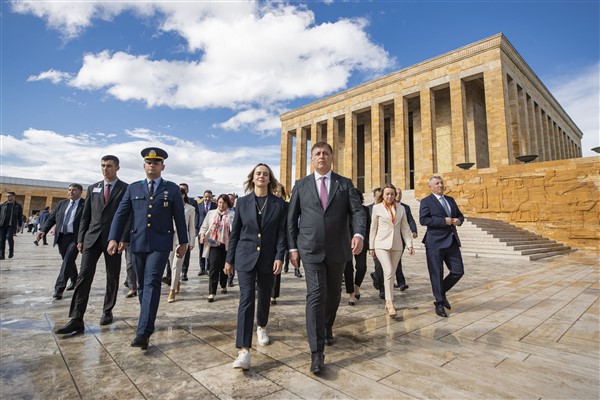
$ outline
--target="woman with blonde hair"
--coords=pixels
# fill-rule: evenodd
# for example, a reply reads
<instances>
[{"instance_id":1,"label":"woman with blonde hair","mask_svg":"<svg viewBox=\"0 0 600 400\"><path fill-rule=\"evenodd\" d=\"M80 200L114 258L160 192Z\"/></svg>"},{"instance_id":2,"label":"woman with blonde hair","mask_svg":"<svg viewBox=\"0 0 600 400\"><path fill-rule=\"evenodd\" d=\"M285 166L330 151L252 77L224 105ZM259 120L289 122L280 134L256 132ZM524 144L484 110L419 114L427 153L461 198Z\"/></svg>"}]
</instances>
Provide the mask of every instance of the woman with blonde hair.
<instances>
[{"instance_id":1,"label":"woman with blonde hair","mask_svg":"<svg viewBox=\"0 0 600 400\"><path fill-rule=\"evenodd\" d=\"M412 235L403 206L397 206L395 199L397 192L395 186L391 184L386 184L382 189L380 196L376 200L377 204L373 206L369 239L370 242L369 251L372 257L376 257L382 265L384 279L383 284L385 292L385 309L389 317L393 318L397 315L393 301L393 279L395 275L395 271L403 251L403 241L405 242L410 256L414 254Z\"/></svg>"},{"instance_id":2,"label":"woman with blonde hair","mask_svg":"<svg viewBox=\"0 0 600 400\"><path fill-rule=\"evenodd\" d=\"M266 328L270 309L270 297L273 284L273 276L281 273L286 247L286 221L287 209L283 200L272 193L277 183L269 166L259 162L249 174L245 186L247 195L238 199L235 216L232 227L225 271L230 276L235 268L237 272L240 295L237 324L236 347L240 349L238 357L233 363L233 368L246 370L250 368L250 353L255 311L255 298L257 298L256 315L258 344L265 347L270 341ZM258 284L258 291L254 290Z\"/></svg>"},{"instance_id":3,"label":"woman with blonde hair","mask_svg":"<svg viewBox=\"0 0 600 400\"><path fill-rule=\"evenodd\" d=\"M200 237L199 242L205 245L204 246L202 257L206 258L210 267L209 272L209 294L207 298L207 302L213 302L216 296L217 284L220 284L222 294L227 293L227 285L228 277L224 270L225 261L230 239L230 233L235 213L230 209L232 205L229 197L226 193L218 196L217 204L217 208L209 211L206 216L199 231Z\"/></svg>"}]
</instances>

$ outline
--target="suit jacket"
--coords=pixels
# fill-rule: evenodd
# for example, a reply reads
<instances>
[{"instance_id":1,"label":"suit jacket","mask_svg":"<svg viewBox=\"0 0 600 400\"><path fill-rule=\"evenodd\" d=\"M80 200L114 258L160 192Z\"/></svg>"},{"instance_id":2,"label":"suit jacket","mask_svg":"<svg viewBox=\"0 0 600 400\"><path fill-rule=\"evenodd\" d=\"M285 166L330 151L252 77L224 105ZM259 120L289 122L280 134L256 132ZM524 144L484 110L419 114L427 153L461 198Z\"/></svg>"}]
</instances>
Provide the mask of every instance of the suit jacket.
<instances>
[{"instance_id":1,"label":"suit jacket","mask_svg":"<svg viewBox=\"0 0 600 400\"><path fill-rule=\"evenodd\" d=\"M255 194L251 193L238 199L235 215L232 226L226 261L234 266L237 271L251 271L255 268L262 273L272 272L274 260L284 260L286 245L286 228L287 210L286 203L279 197L269 194L266 200L267 204L262 219L261 227L259 230Z\"/></svg>"},{"instance_id":2,"label":"suit jacket","mask_svg":"<svg viewBox=\"0 0 600 400\"><path fill-rule=\"evenodd\" d=\"M398 205L396 207L396 214L393 222L391 215L386 209L383 202L374 206L372 211L370 233L370 249L397 250L402 250L404 241L409 247L413 247L412 234L406 217L405 208Z\"/></svg>"},{"instance_id":3,"label":"suit jacket","mask_svg":"<svg viewBox=\"0 0 600 400\"><path fill-rule=\"evenodd\" d=\"M411 232L417 233L417 226L412 214L410 207L410 206L404 203L400 203L404 208L407 219Z\"/></svg>"},{"instance_id":4,"label":"suit jacket","mask_svg":"<svg viewBox=\"0 0 600 400\"><path fill-rule=\"evenodd\" d=\"M104 198L104 181L98 182L88 187L85 205L78 233L78 243L83 243L84 249L93 246L100 238L103 249L107 247L110 228L114 215L126 191L128 184L118 179L112 188L111 186L110 194L108 200L105 205ZM128 225L119 241L129 243L129 226Z\"/></svg>"},{"instance_id":5,"label":"suit jacket","mask_svg":"<svg viewBox=\"0 0 600 400\"><path fill-rule=\"evenodd\" d=\"M57 244L59 239L62 234L60 232L70 200L66 199L59 202L54 211L50 213L43 226L42 231L46 234L50 231L53 226L56 225L56 229L55 231L53 245ZM75 214L73 225L74 238L76 239L79 229L85 203L85 199L80 198Z\"/></svg>"},{"instance_id":6,"label":"suit jacket","mask_svg":"<svg viewBox=\"0 0 600 400\"><path fill-rule=\"evenodd\" d=\"M39 226L40 230L44 225L50 213L50 211L46 210L42 210L40 213L38 221Z\"/></svg>"},{"instance_id":7,"label":"suit jacket","mask_svg":"<svg viewBox=\"0 0 600 400\"><path fill-rule=\"evenodd\" d=\"M420 205L420 224L428 227L422 241L427 248L438 249L449 248L452 244L452 239L455 238L460 247L460 240L457 233L456 226L452 225L446 225L445 220L447 216L446 212L437 197L433 193L422 199ZM450 207L451 211L450 217L457 218L463 223L464 217L453 198L448 196L444 196Z\"/></svg>"},{"instance_id":8,"label":"suit jacket","mask_svg":"<svg viewBox=\"0 0 600 400\"><path fill-rule=\"evenodd\" d=\"M13 202L12 210L9 212L9 205L8 200L0 205L0 226L4 225L5 221L9 220L9 226L16 227L22 225L23 221L23 210L21 205L17 202Z\"/></svg>"},{"instance_id":9,"label":"suit jacket","mask_svg":"<svg viewBox=\"0 0 600 400\"><path fill-rule=\"evenodd\" d=\"M196 227L198 232L200 228L201 227L208 212L208 211L212 210L217 209L217 203L211 201L209 205L209 209L207 212L205 209L205 204L204 202L198 203L198 214Z\"/></svg>"},{"instance_id":10,"label":"suit jacket","mask_svg":"<svg viewBox=\"0 0 600 400\"><path fill-rule=\"evenodd\" d=\"M163 178L155 191L154 195L150 195L146 179L129 184L114 216L110 229L108 239L119 241L123 236L128 220L131 216L130 248L132 252L170 252L173 247L173 237L176 231L179 239L179 243L184 244L188 243L188 236L185 220L183 199L178 185ZM172 228L174 220L176 229Z\"/></svg>"},{"instance_id":11,"label":"suit jacket","mask_svg":"<svg viewBox=\"0 0 600 400\"><path fill-rule=\"evenodd\" d=\"M206 234L208 231L215 218L218 214L218 210L215 208L214 210L210 210L206 215L203 221L203 223L199 230L199 234ZM204 242L202 249L202 257L208 258L210 252L211 246ZM235 216L235 212L231 209L229 209L227 215L229 221L229 225L231 229ZM224 243L226 246L227 251L228 249L229 243Z\"/></svg>"},{"instance_id":12,"label":"suit jacket","mask_svg":"<svg viewBox=\"0 0 600 400\"><path fill-rule=\"evenodd\" d=\"M352 259L351 246L351 233L348 227L352 224L353 234L359 234L365 237L366 231L366 216L359 197L358 193L349 179L332 172L327 208L323 210L320 201L315 181L315 175L311 174L297 181L294 186L290 200L287 223L288 237L288 244L290 249L298 249L301 259L305 262L314 264L323 262L325 258L336 263L344 263Z\"/></svg>"}]
</instances>

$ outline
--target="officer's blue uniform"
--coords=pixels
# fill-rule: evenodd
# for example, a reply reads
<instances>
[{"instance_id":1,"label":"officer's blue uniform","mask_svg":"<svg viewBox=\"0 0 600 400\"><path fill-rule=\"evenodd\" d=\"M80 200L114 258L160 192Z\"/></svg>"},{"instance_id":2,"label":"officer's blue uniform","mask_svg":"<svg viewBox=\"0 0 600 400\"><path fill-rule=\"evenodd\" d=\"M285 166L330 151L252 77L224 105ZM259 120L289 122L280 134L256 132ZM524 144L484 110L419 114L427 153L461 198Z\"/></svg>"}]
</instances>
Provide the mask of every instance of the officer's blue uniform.
<instances>
[{"instance_id":1,"label":"officer's blue uniform","mask_svg":"<svg viewBox=\"0 0 600 400\"><path fill-rule=\"evenodd\" d=\"M129 248L132 255L132 261L137 274L139 300L141 307L137 334L148 338L154 332L154 325L160 298L161 280L167 261L169 253L172 249L174 231L173 226L174 220L180 244L188 243L187 229L184 214L184 206L179 186L161 178L160 183L155 187L154 194L150 194L147 179L130 184L114 216L109 235L109 240L120 240L127 221L132 214L131 232Z\"/></svg>"}]
</instances>

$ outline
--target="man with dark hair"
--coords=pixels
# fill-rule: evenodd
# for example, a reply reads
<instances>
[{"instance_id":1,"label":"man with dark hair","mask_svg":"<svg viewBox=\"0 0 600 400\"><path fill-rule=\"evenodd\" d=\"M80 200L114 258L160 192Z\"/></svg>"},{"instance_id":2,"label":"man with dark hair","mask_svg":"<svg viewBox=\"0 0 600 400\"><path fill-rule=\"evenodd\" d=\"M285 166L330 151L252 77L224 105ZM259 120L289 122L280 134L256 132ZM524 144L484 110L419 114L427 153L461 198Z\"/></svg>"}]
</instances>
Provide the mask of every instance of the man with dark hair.
<instances>
[{"instance_id":1,"label":"man with dark hair","mask_svg":"<svg viewBox=\"0 0 600 400\"><path fill-rule=\"evenodd\" d=\"M188 247L188 237L181 191L177 185L162 178L161 174L165 167L164 161L169 156L165 150L155 147L149 147L141 151L144 162L145 179L130 184L125 193L113 218L108 237L108 254L121 253L129 244L123 241L123 235L131 218L131 257L137 274L138 294L140 305L140 314L135 337L131 343L131 347L139 347L143 350L148 349L149 339L155 328L155 321L160 300L161 280L169 254L173 250L174 236L176 230L179 244L176 249L177 258L184 257Z\"/></svg>"},{"instance_id":2,"label":"man with dark hair","mask_svg":"<svg viewBox=\"0 0 600 400\"><path fill-rule=\"evenodd\" d=\"M324 346L334 344L334 338L332 329L340 301L343 272L346 264L353 256L361 253L366 232L366 216L359 196L350 179L340 176L332 171L333 151L327 142L318 142L311 148L311 163L315 172L297 181L292 191L288 214L288 233L289 257L294 267L298 268L301 259L304 267L307 290L306 318L307 336L311 352L311 360L310 371L315 374L322 373L324 366ZM350 233L350 223L354 232Z\"/></svg>"},{"instance_id":3,"label":"man with dark hair","mask_svg":"<svg viewBox=\"0 0 600 400\"><path fill-rule=\"evenodd\" d=\"M53 245L58 245L59 251L62 258L62 263L60 271L55 284L53 298L58 300L62 299L63 293L66 287L67 281L71 279L71 284L68 289L74 288L78 273L77 272L76 260L78 255L77 244L77 237L84 206L84 201L81 197L83 189L81 185L73 182L68 188L67 199L59 202L54 211L50 213L42 229L37 233L36 240L40 240L56 225Z\"/></svg>"},{"instance_id":4,"label":"man with dark hair","mask_svg":"<svg viewBox=\"0 0 600 400\"><path fill-rule=\"evenodd\" d=\"M15 192L7 192L6 201L0 205L0 260L5 260L5 251L6 243L8 240L9 250L8 258L14 258L14 235L17 230L21 228L23 221L23 210L21 205L14 200L16 196Z\"/></svg>"},{"instance_id":5,"label":"man with dark hair","mask_svg":"<svg viewBox=\"0 0 600 400\"><path fill-rule=\"evenodd\" d=\"M91 288L100 256L104 255L106 270L106 288L102 316L100 320L100 325L107 325L113 322L112 310L116 303L121 265L121 254L108 254L107 250L109 229L116 210L128 186L125 182L118 179L119 159L113 155L107 155L101 158L101 170L104 179L88 187L85 205L78 234L77 249L82 253L81 266L71 303L69 315L71 319L65 326L56 330L56 334L67 334L75 332L83 332L84 328L83 318L87 307ZM125 229L121 242L129 242L129 229Z\"/></svg>"},{"instance_id":6,"label":"man with dark hair","mask_svg":"<svg viewBox=\"0 0 600 400\"><path fill-rule=\"evenodd\" d=\"M213 200L213 194L211 190L205 190L203 197L203 201L198 204L199 213L196 226L198 232L208 212L209 211L217 208L217 204ZM198 236L200 258L199 256L200 271L197 276L207 275L206 274L209 269L208 266L208 260L202 256L203 252L203 243L201 243Z\"/></svg>"}]
</instances>

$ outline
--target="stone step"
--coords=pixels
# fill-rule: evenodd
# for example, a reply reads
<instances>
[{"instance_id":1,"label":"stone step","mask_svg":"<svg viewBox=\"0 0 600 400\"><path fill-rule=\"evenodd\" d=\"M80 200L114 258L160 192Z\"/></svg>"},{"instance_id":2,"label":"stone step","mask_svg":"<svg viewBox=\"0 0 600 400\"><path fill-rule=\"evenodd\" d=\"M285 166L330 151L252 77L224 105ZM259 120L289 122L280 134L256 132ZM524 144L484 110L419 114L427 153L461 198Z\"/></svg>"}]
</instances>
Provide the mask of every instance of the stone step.
<instances>
[{"instance_id":1,"label":"stone step","mask_svg":"<svg viewBox=\"0 0 600 400\"><path fill-rule=\"evenodd\" d=\"M568 247L562 250L544 253L537 254L528 256L530 257L528 258L532 261L555 256L567 254L573 252L574 250Z\"/></svg>"}]
</instances>

